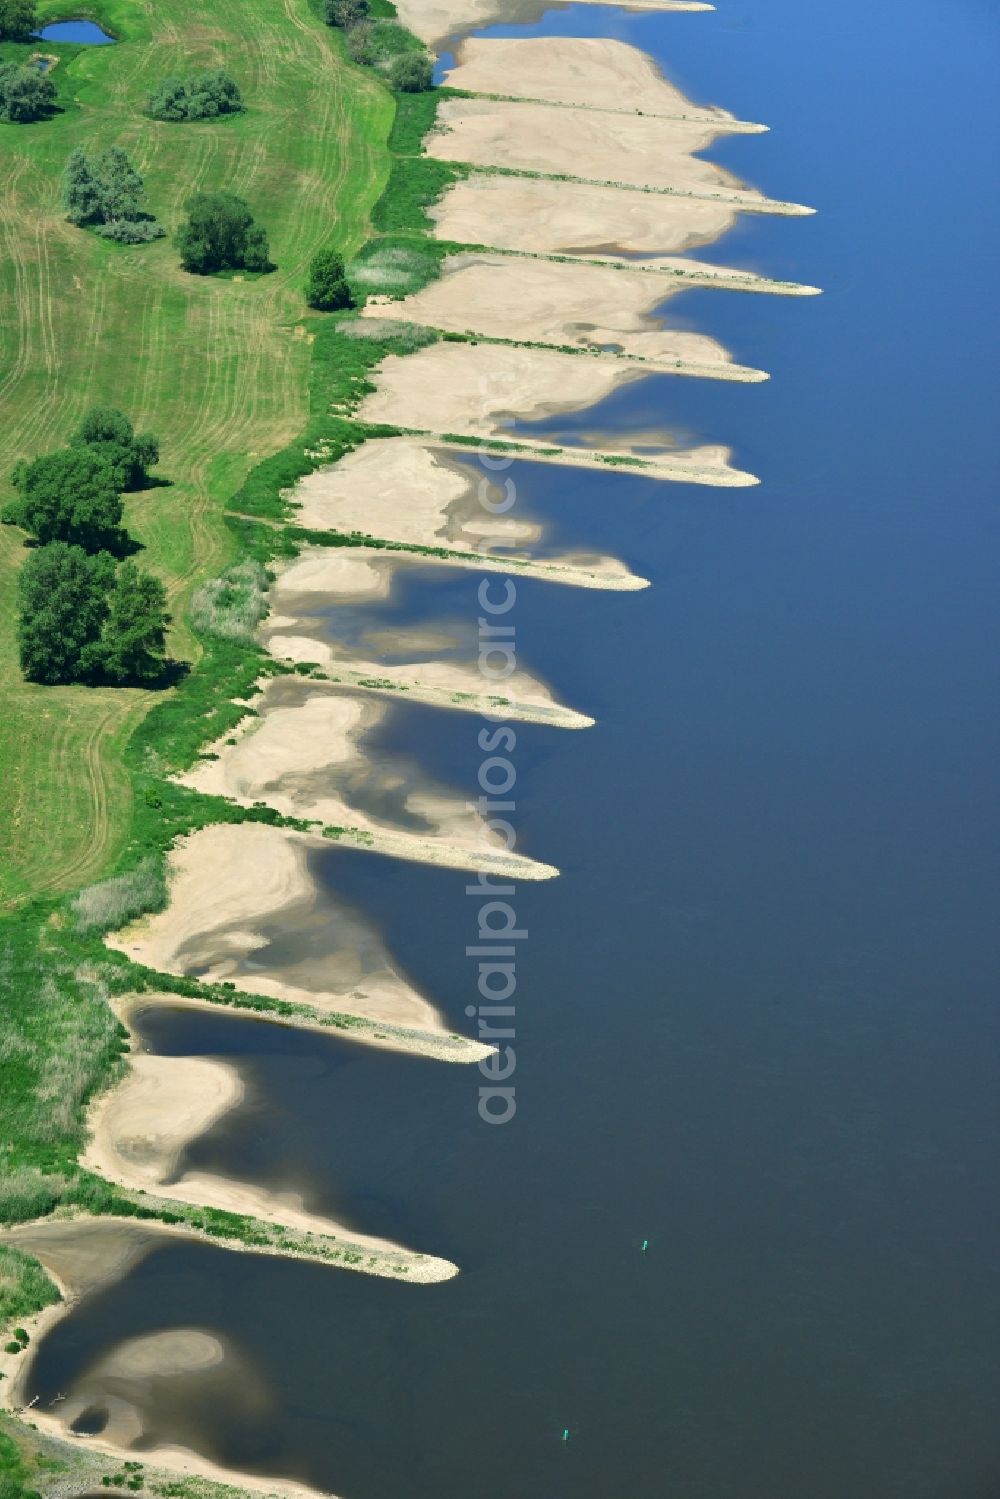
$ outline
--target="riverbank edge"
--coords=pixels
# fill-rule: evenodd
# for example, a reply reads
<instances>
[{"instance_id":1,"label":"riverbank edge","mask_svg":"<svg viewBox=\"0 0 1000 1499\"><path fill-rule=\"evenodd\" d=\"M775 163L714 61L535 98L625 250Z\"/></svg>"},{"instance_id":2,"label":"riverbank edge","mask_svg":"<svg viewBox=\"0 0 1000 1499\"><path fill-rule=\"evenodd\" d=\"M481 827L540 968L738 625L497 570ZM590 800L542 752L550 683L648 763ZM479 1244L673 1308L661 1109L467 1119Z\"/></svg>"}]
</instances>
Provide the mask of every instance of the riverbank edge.
<instances>
[{"instance_id":1,"label":"riverbank edge","mask_svg":"<svg viewBox=\"0 0 1000 1499\"><path fill-rule=\"evenodd\" d=\"M431 1036L239 992L233 985L211 985L152 973L104 947L103 935L131 917L165 906L167 852L184 833L219 822L256 821L301 826L264 808L243 808L175 786L168 773L189 768L202 748L254 711L249 700L259 677L291 670L257 647L191 628L203 652L184 681L138 723L122 756L134 790L132 828L126 848L107 866L104 884L125 880L140 867L154 865L153 893L116 922L81 930L74 922L73 905L83 892L25 901L0 917L0 939L7 938L18 980L50 975L68 1006L82 1002L114 1012L113 999L129 992L164 991L176 1002L215 1009L221 1005L274 1023L326 1033L337 1029L372 1042L449 1060L474 1061L490 1049L461 1037ZM46 1203L41 1221L125 1217L155 1225L157 1233L178 1234L225 1248L320 1263L401 1280L437 1282L459 1273L451 1262L405 1250L377 1255L347 1238L327 1243L315 1236L276 1235L275 1224L115 1188L79 1165L85 1145L85 1115L95 1101L110 1094L127 1067L128 1034L120 1023L94 1052L71 1137L19 1155L16 1141L2 1163L30 1181L25 1200ZM331 406L330 361L318 357L335 336L338 315L305 315L301 323L312 345L307 426L300 437L256 466L226 506L234 565L294 556L298 548L288 536L229 516L247 492L263 493L278 507L290 465L296 477L336 458L317 444L332 424L339 456L372 434L341 417L323 421ZM97 1439L84 1448L58 1437L58 1421L43 1416L47 1446L60 1449L56 1463L24 1470L23 1458L35 1448L37 1428L11 1409L33 1356L0 1354L15 1369L0 1372L0 1471L19 1487L62 1495L112 1481L98 1454L125 1461L132 1455ZM290 1481L265 1482L235 1470L220 1470L192 1455L156 1464L165 1481L147 1489L181 1499L176 1474L199 1480L195 1489L185 1486L186 1499L228 1499L244 1492L302 1499L320 1492ZM29 1333L32 1343L76 1305L45 1270L61 1300L36 1312L19 1305L12 1289L0 1329L0 1348L16 1325ZM355 366L348 357L337 371L345 400L360 399ZM0 1231L36 1221L32 1212L11 1213L8 1201ZM391 131L386 143L385 196L391 192ZM438 1267L439 1273L418 1277L410 1273L415 1267ZM355 539L331 534L324 541L356 546ZM382 346L366 361L372 368L387 352ZM352 346L341 337L342 355ZM65 1468L73 1466L69 1489Z\"/></svg>"},{"instance_id":2,"label":"riverbank edge","mask_svg":"<svg viewBox=\"0 0 1000 1499\"><path fill-rule=\"evenodd\" d=\"M117 1279L114 1274L88 1285L85 1292L75 1292L55 1271L46 1271L60 1297L59 1301L21 1320L32 1350L16 1369L9 1369L10 1357L0 1354L0 1473L15 1467L4 1447L13 1447L20 1473L13 1473L15 1482L23 1481L25 1459L32 1464L31 1483L59 1498L99 1488L125 1488L140 1499L285 1499L338 1499L335 1495L289 1479L271 1480L213 1463L184 1448L152 1449L153 1460L98 1437L88 1438L85 1445L68 1438L58 1418L21 1402L21 1393L30 1372L31 1362L40 1340L71 1313L85 1295ZM159 1225L162 1235L196 1240L201 1236Z\"/></svg>"}]
</instances>

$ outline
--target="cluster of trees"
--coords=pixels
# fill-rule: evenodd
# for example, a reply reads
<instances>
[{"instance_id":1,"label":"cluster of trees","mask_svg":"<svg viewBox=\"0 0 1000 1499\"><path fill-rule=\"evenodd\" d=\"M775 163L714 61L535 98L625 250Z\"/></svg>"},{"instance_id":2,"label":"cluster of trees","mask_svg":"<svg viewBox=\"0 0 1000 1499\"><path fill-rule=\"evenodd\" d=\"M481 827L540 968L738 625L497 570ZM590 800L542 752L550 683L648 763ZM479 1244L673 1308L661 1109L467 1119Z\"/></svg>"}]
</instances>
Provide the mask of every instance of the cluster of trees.
<instances>
[{"instance_id":1,"label":"cluster of trees","mask_svg":"<svg viewBox=\"0 0 1000 1499\"><path fill-rule=\"evenodd\" d=\"M51 79L35 65L0 64L0 120L16 123L26 123L46 117L52 113L55 105L56 91Z\"/></svg>"},{"instance_id":2,"label":"cluster of trees","mask_svg":"<svg viewBox=\"0 0 1000 1499\"><path fill-rule=\"evenodd\" d=\"M29 680L47 684L104 681L119 684L149 684L162 678L165 666L166 597L161 582L129 561L116 560L127 539L122 529L122 490L148 484L148 469L159 460L158 442L149 434L136 434L126 415L112 408L93 408L65 449L17 465L12 478L19 497L6 507L1 518L26 530L37 541L18 578L18 640L22 669Z\"/></svg>"},{"instance_id":3,"label":"cluster of trees","mask_svg":"<svg viewBox=\"0 0 1000 1499\"><path fill-rule=\"evenodd\" d=\"M165 78L147 101L147 113L154 119L169 121L186 121L212 118L243 111L245 107L240 90L234 79L222 69L194 73L185 78Z\"/></svg>"},{"instance_id":4,"label":"cluster of trees","mask_svg":"<svg viewBox=\"0 0 1000 1499\"><path fill-rule=\"evenodd\" d=\"M165 232L143 205L144 193L143 179L121 147L112 147L107 150L89 155L81 148L76 148L69 158L64 176L64 203L70 221L79 226L93 227L98 234L125 243L140 243L164 236Z\"/></svg>"},{"instance_id":5,"label":"cluster of trees","mask_svg":"<svg viewBox=\"0 0 1000 1499\"><path fill-rule=\"evenodd\" d=\"M386 22L378 29L370 16L370 0L324 0L324 15L328 24L344 31L347 51L355 62L370 66L381 62L383 56L387 56L386 67L389 82L394 89L405 92L421 92L431 88L433 83L433 65L430 57L425 51L408 48L396 51L386 42L386 35L403 38L403 31L395 22Z\"/></svg>"},{"instance_id":6,"label":"cluster of trees","mask_svg":"<svg viewBox=\"0 0 1000 1499\"><path fill-rule=\"evenodd\" d=\"M311 262L306 289L306 299L309 306L322 311L333 311L353 306L353 300L346 277L343 258L333 250L319 251Z\"/></svg>"},{"instance_id":7,"label":"cluster of trees","mask_svg":"<svg viewBox=\"0 0 1000 1499\"><path fill-rule=\"evenodd\" d=\"M36 0L0 0L0 40L28 41L38 28L37 7Z\"/></svg>"},{"instance_id":8,"label":"cluster of trees","mask_svg":"<svg viewBox=\"0 0 1000 1499\"><path fill-rule=\"evenodd\" d=\"M189 218L177 233L176 242L184 269L199 274L206 274L223 269L244 269L252 271L267 271L272 269L266 230L254 221L249 205L242 199L230 192L197 193L185 203Z\"/></svg>"},{"instance_id":9,"label":"cluster of trees","mask_svg":"<svg viewBox=\"0 0 1000 1499\"><path fill-rule=\"evenodd\" d=\"M97 233L124 243L142 243L162 236L166 232L143 207L144 183L123 149L116 147L91 155L78 147L70 156L64 176L64 202L69 219L76 225L93 227ZM272 270L267 231L255 221L247 202L231 193L223 191L197 194L187 201L188 220L179 229L175 239L185 270L204 275L223 269L243 269L260 272Z\"/></svg>"},{"instance_id":10,"label":"cluster of trees","mask_svg":"<svg viewBox=\"0 0 1000 1499\"><path fill-rule=\"evenodd\" d=\"M120 549L125 538L121 528L123 512L122 492L144 488L149 482L149 469L159 461L159 445L153 434L136 434L127 416L113 408L95 407L89 412L65 448L16 465L11 478L18 496L3 509L2 520L20 526L43 545L56 541L82 546L87 550Z\"/></svg>"},{"instance_id":11,"label":"cluster of trees","mask_svg":"<svg viewBox=\"0 0 1000 1499\"><path fill-rule=\"evenodd\" d=\"M120 685L150 685L162 679L165 668L166 627L169 621L162 582L141 570L130 560L119 563L106 550L91 555L82 546L53 542L33 550L18 576L18 639L21 667L28 680L50 685L102 681Z\"/></svg>"}]
</instances>

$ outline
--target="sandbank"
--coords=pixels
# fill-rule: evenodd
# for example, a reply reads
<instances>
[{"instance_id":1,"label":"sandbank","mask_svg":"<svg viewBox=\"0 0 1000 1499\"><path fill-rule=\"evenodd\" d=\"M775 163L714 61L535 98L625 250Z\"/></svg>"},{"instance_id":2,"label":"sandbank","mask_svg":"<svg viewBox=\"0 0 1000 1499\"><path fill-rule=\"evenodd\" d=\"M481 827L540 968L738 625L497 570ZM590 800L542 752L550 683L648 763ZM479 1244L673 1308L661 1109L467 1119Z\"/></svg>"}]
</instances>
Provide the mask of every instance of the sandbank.
<instances>
[{"instance_id":1,"label":"sandbank","mask_svg":"<svg viewBox=\"0 0 1000 1499\"><path fill-rule=\"evenodd\" d=\"M285 815L345 829L347 838L360 834L359 846L420 862L484 872L515 879L550 878L559 872L552 866L510 851L469 800L416 774L415 783L407 786L398 763L381 770L366 747L368 738L386 714L387 705L371 697L297 679L269 679L254 702L258 716L244 719L235 734L219 740L181 781L204 793L224 796L248 807L263 801ZM377 804L387 802L396 815L375 815L364 807L365 798ZM424 831L412 831L404 822L424 824Z\"/></svg>"},{"instance_id":2,"label":"sandbank","mask_svg":"<svg viewBox=\"0 0 1000 1499\"><path fill-rule=\"evenodd\" d=\"M242 1100L245 1091L237 1068L217 1060L198 1057L173 1057L140 1053L132 1056L123 1082L99 1096L91 1108L88 1123L90 1138L80 1161L87 1169L127 1189L264 1220L304 1235L347 1240L351 1248L386 1255L411 1254L403 1246L361 1233L331 1218L307 1211L296 1193L277 1194L262 1187L202 1171L187 1171L178 1177L178 1168L184 1149Z\"/></svg>"},{"instance_id":3,"label":"sandbank","mask_svg":"<svg viewBox=\"0 0 1000 1499\"><path fill-rule=\"evenodd\" d=\"M810 212L801 206L770 199L755 190L743 187L733 174L693 153L707 149L723 131L708 121L667 120L582 110L557 110L543 104L476 98L445 98L438 107L437 126L426 138L426 154L441 160L468 164L484 171L502 169L705 198L745 211L792 214Z\"/></svg>"},{"instance_id":4,"label":"sandbank","mask_svg":"<svg viewBox=\"0 0 1000 1499\"><path fill-rule=\"evenodd\" d=\"M572 254L613 258L645 256L655 265L659 257L711 243L732 228L739 210L732 204L700 198L651 193L571 181L476 174L457 180L428 211L435 224L435 235L442 240L533 253Z\"/></svg>"},{"instance_id":5,"label":"sandbank","mask_svg":"<svg viewBox=\"0 0 1000 1499\"><path fill-rule=\"evenodd\" d=\"M476 659L412 660L387 666L377 659L364 660L361 649L342 646L321 630L309 635L312 613L337 601L387 597L398 570L423 562L376 551L366 553L361 549L318 548L307 550L279 576L270 593L274 610L260 634L269 651L280 659L318 665L333 680L367 689L402 693L411 699L493 715L500 706L506 718L577 728L591 726L594 720L557 702L548 687L520 666L510 677L494 683L484 676ZM422 641L405 635L399 643L417 650ZM368 633L367 645L376 644Z\"/></svg>"},{"instance_id":6,"label":"sandbank","mask_svg":"<svg viewBox=\"0 0 1000 1499\"><path fill-rule=\"evenodd\" d=\"M697 283L757 291L762 281L751 273L704 267L693 261L662 262L669 275L601 265L472 252L446 258L440 278L398 303L400 316L409 322L448 331L576 349L589 356L609 360L624 357L643 362L644 371L749 381L766 379L764 372L735 364L723 346L709 336L663 326L663 318L652 315L668 297Z\"/></svg>"},{"instance_id":7,"label":"sandbank","mask_svg":"<svg viewBox=\"0 0 1000 1499\"><path fill-rule=\"evenodd\" d=\"M499 21L531 23L541 18L548 10L565 8L559 0L495 0L398 0L397 11L402 24L429 44L441 42L464 30L481 28ZM689 12L711 11L715 7L706 0L615 0L626 9ZM578 0L584 4L607 3L607 0Z\"/></svg>"},{"instance_id":8,"label":"sandbank","mask_svg":"<svg viewBox=\"0 0 1000 1499\"><path fill-rule=\"evenodd\" d=\"M448 342L430 345L409 356L388 356L376 371L376 390L365 398L356 414L359 420L405 428L412 434L440 438L451 434L486 442L512 439L533 459L592 467L631 461L649 477L725 486L756 484L756 478L730 467L727 447L707 444L690 450L671 450L666 433L660 439L659 450L637 452L633 447L555 449L550 441L511 430L519 422L530 422L594 406L623 385L644 376L642 367L624 360L598 360L549 350Z\"/></svg>"},{"instance_id":9,"label":"sandbank","mask_svg":"<svg viewBox=\"0 0 1000 1499\"><path fill-rule=\"evenodd\" d=\"M640 589L649 585L617 559L603 554L565 553L554 559L540 559L525 551L525 544L538 539L542 527L509 515L490 515L479 496L484 482L492 486L493 476L450 448L404 437L372 439L345 455L338 463L317 470L302 480L289 497L298 510L297 520L308 529L366 533L415 545L448 548L448 558L424 557L420 562L462 565L462 553L469 554L466 564L473 568L535 577L576 586L623 590ZM496 504L503 494L488 487L485 497ZM489 560L490 549L503 545L505 551Z\"/></svg>"},{"instance_id":10,"label":"sandbank","mask_svg":"<svg viewBox=\"0 0 1000 1499\"><path fill-rule=\"evenodd\" d=\"M0 1241L38 1258L64 1299L24 1322L32 1341L28 1352L15 1358L0 1354L6 1377L0 1383L0 1408L24 1417L28 1437L33 1430L44 1435L47 1456L61 1458L65 1469L63 1492L76 1493L100 1487L108 1466L105 1459L142 1461L145 1492L179 1476L195 1476L230 1486L233 1499L242 1491L291 1499L320 1499L320 1491L291 1479L271 1479L218 1465L181 1446L136 1447L142 1436L141 1421L127 1419L123 1401L112 1401L112 1431L124 1441L69 1432L69 1424L80 1412L80 1400L61 1401L57 1413L25 1402L31 1368L43 1335L91 1293L121 1278L166 1239L201 1241L204 1236L165 1224L137 1223L133 1218L50 1218L4 1229ZM184 1377L217 1366L226 1351L218 1339L203 1329L179 1328L120 1343L101 1363L112 1378Z\"/></svg>"},{"instance_id":11,"label":"sandbank","mask_svg":"<svg viewBox=\"0 0 1000 1499\"><path fill-rule=\"evenodd\" d=\"M308 851L330 845L304 834L256 823L209 825L179 842L168 857L169 903L164 911L142 919L107 938L108 945L148 967L213 983L232 981L249 992L309 1005L314 1010L438 1034L449 1034L437 1009L393 969L379 938L356 919L345 921L345 945L323 965L330 987L312 988L293 980L302 967L291 961L281 969L268 970L264 953L270 941L260 928L287 928L293 915L309 917L322 897L307 868ZM384 1044L406 1050L399 1038L388 1032ZM361 1040L374 1040L374 1033L365 1030L354 1033Z\"/></svg>"},{"instance_id":12,"label":"sandbank","mask_svg":"<svg viewBox=\"0 0 1000 1499\"><path fill-rule=\"evenodd\" d=\"M765 126L737 120L725 109L695 105L667 79L649 55L624 41L595 37L541 36L520 38L468 37L459 46L456 63L443 78L447 86L472 93L579 107L590 110L705 122L727 132L760 133Z\"/></svg>"}]
</instances>

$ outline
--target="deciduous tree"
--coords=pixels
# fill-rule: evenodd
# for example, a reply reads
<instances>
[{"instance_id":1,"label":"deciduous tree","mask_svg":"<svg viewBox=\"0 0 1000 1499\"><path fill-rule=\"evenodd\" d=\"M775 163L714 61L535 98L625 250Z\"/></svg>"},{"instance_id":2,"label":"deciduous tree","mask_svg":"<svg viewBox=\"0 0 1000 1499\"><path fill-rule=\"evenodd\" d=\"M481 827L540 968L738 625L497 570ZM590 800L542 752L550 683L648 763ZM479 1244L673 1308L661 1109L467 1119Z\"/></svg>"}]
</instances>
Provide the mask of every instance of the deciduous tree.
<instances>
[{"instance_id":1,"label":"deciduous tree","mask_svg":"<svg viewBox=\"0 0 1000 1499\"><path fill-rule=\"evenodd\" d=\"M40 456L31 462L18 464L12 477L20 496L6 507L2 519L20 526L43 543L59 541L78 545L91 552L120 545L123 508L117 475L109 462L99 451L87 446L77 446Z\"/></svg>"},{"instance_id":2,"label":"deciduous tree","mask_svg":"<svg viewBox=\"0 0 1000 1499\"><path fill-rule=\"evenodd\" d=\"M324 9L325 19L329 25L349 29L367 17L369 13L369 0L325 0Z\"/></svg>"},{"instance_id":3,"label":"deciduous tree","mask_svg":"<svg viewBox=\"0 0 1000 1499\"><path fill-rule=\"evenodd\" d=\"M269 248L266 231L255 223L248 203L232 193L219 191L197 194L186 202L189 218L177 233L176 241L184 268L195 273L207 274L220 269L270 270Z\"/></svg>"},{"instance_id":4,"label":"deciduous tree","mask_svg":"<svg viewBox=\"0 0 1000 1499\"><path fill-rule=\"evenodd\" d=\"M36 0L0 0L0 40L28 40L38 27L37 6Z\"/></svg>"},{"instance_id":5,"label":"deciduous tree","mask_svg":"<svg viewBox=\"0 0 1000 1499\"><path fill-rule=\"evenodd\" d=\"M389 67L389 77L392 87L399 91L412 93L426 91L433 86L433 65L431 59L425 52L409 51L398 55L392 61Z\"/></svg>"},{"instance_id":6,"label":"deciduous tree","mask_svg":"<svg viewBox=\"0 0 1000 1499\"><path fill-rule=\"evenodd\" d=\"M56 91L51 79L34 67L6 64L0 66L0 119L12 123L28 123L49 115L55 105Z\"/></svg>"},{"instance_id":7,"label":"deciduous tree","mask_svg":"<svg viewBox=\"0 0 1000 1499\"><path fill-rule=\"evenodd\" d=\"M106 553L90 556L81 547L55 542L32 551L18 575L18 642L21 668L28 680L50 685L79 680L84 670L84 658L97 642L108 611L107 596L114 577L114 560Z\"/></svg>"},{"instance_id":8,"label":"deciduous tree","mask_svg":"<svg viewBox=\"0 0 1000 1499\"><path fill-rule=\"evenodd\" d=\"M176 122L212 118L227 114L243 111L245 107L240 90L234 79L222 69L194 73L185 78L165 78L147 101L147 114L156 119Z\"/></svg>"},{"instance_id":9,"label":"deciduous tree","mask_svg":"<svg viewBox=\"0 0 1000 1499\"><path fill-rule=\"evenodd\" d=\"M92 656L91 669L117 684L150 684L162 675L165 658L165 634L169 616L166 611L166 596L162 582L151 574L141 572L131 560L121 563L108 599L108 611L102 627L100 639Z\"/></svg>"},{"instance_id":10,"label":"deciduous tree","mask_svg":"<svg viewBox=\"0 0 1000 1499\"><path fill-rule=\"evenodd\" d=\"M132 490L141 488L148 482L148 470L159 461L159 442L151 433L136 434L129 418L117 408L92 407L70 440L72 446L86 445L97 452L115 472L120 490Z\"/></svg>"},{"instance_id":11,"label":"deciduous tree","mask_svg":"<svg viewBox=\"0 0 1000 1499\"><path fill-rule=\"evenodd\" d=\"M352 306L353 301L346 277L343 258L333 250L325 250L317 253L310 265L306 291L308 305L319 310L331 311Z\"/></svg>"},{"instance_id":12,"label":"deciduous tree","mask_svg":"<svg viewBox=\"0 0 1000 1499\"><path fill-rule=\"evenodd\" d=\"M122 147L113 147L89 157L81 148L75 149L68 160L64 176L63 196L68 218L77 225L92 225L105 237L136 243L162 236L164 232L143 207L144 182Z\"/></svg>"}]
</instances>

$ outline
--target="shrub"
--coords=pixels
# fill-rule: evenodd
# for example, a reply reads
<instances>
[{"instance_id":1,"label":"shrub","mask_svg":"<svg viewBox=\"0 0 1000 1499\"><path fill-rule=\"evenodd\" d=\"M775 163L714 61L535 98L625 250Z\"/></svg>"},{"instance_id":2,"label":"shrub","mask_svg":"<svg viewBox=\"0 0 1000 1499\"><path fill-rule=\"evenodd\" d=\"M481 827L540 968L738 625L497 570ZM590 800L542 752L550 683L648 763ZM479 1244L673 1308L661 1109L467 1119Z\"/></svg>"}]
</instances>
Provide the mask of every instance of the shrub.
<instances>
[{"instance_id":1,"label":"shrub","mask_svg":"<svg viewBox=\"0 0 1000 1499\"><path fill-rule=\"evenodd\" d=\"M166 887L161 866L158 860L148 857L127 873L107 879L81 890L70 904L79 929L84 932L116 930L141 915L162 909L166 900Z\"/></svg>"},{"instance_id":2,"label":"shrub","mask_svg":"<svg viewBox=\"0 0 1000 1499\"><path fill-rule=\"evenodd\" d=\"M248 204L234 194L219 191L197 194L186 202L189 218L177 233L176 240L184 269L200 275L223 269L267 270L271 268L266 230L255 223Z\"/></svg>"},{"instance_id":3,"label":"shrub","mask_svg":"<svg viewBox=\"0 0 1000 1499\"><path fill-rule=\"evenodd\" d=\"M222 69L196 72L185 78L165 78L147 101L146 111L152 118L167 121L186 121L212 118L243 111L245 107L240 90L234 79Z\"/></svg>"},{"instance_id":4,"label":"shrub","mask_svg":"<svg viewBox=\"0 0 1000 1499\"><path fill-rule=\"evenodd\" d=\"M408 93L417 93L429 90L433 85L433 64L431 58L424 52L405 52L393 58L390 62L388 72L391 86L398 91Z\"/></svg>"},{"instance_id":5,"label":"shrub","mask_svg":"<svg viewBox=\"0 0 1000 1499\"><path fill-rule=\"evenodd\" d=\"M400 355L409 354L438 341L439 335L436 330L403 320L376 318L351 318L340 323L339 330L343 335L356 340L370 340L386 346L391 352Z\"/></svg>"},{"instance_id":6,"label":"shrub","mask_svg":"<svg viewBox=\"0 0 1000 1499\"><path fill-rule=\"evenodd\" d=\"M189 615L192 626L200 633L247 643L255 643L257 630L268 614L268 605L266 596L269 580L266 570L258 562L246 561L228 568L220 577L206 581L195 593L191 602Z\"/></svg>"},{"instance_id":7,"label":"shrub","mask_svg":"<svg viewBox=\"0 0 1000 1499\"><path fill-rule=\"evenodd\" d=\"M51 113L55 105L56 91L52 80L33 66L0 65L0 120L15 123L26 123L45 117Z\"/></svg>"},{"instance_id":8,"label":"shrub","mask_svg":"<svg viewBox=\"0 0 1000 1499\"><path fill-rule=\"evenodd\" d=\"M309 306L321 311L332 311L350 307L354 303L346 278L343 258L334 250L325 250L317 253L310 265L306 291L306 299Z\"/></svg>"},{"instance_id":9,"label":"shrub","mask_svg":"<svg viewBox=\"0 0 1000 1499\"><path fill-rule=\"evenodd\" d=\"M17 1354L23 1351L22 1347L17 1341L8 1341L4 1346L4 1351L8 1354Z\"/></svg>"},{"instance_id":10,"label":"shrub","mask_svg":"<svg viewBox=\"0 0 1000 1499\"><path fill-rule=\"evenodd\" d=\"M30 1167L8 1170L5 1162L0 1184L0 1223L14 1223L44 1216L51 1212L57 1202L63 1183L61 1178L49 1178L36 1168ZM0 1312L4 1309L6 1276L2 1245L0 1246ZM20 1314L20 1308L13 1308L15 1314Z\"/></svg>"},{"instance_id":11,"label":"shrub","mask_svg":"<svg viewBox=\"0 0 1000 1499\"><path fill-rule=\"evenodd\" d=\"M324 0L324 14L327 24L347 30L367 18L370 9L369 0Z\"/></svg>"},{"instance_id":12,"label":"shrub","mask_svg":"<svg viewBox=\"0 0 1000 1499\"><path fill-rule=\"evenodd\" d=\"M63 198L69 220L79 226L116 226L113 230L101 229L105 236L136 244L160 235L151 229L144 232L134 227L130 230L124 226L152 225L156 220L143 208L144 188L143 179L133 166L124 150L113 147L103 152L89 155L81 148L76 148L69 157L64 175Z\"/></svg>"},{"instance_id":13,"label":"shrub","mask_svg":"<svg viewBox=\"0 0 1000 1499\"><path fill-rule=\"evenodd\" d=\"M382 293L397 297L405 296L425 285L439 273L439 257L425 246L387 245L375 241L371 250L366 250L350 267L351 284L367 292Z\"/></svg>"},{"instance_id":14,"label":"shrub","mask_svg":"<svg viewBox=\"0 0 1000 1499\"><path fill-rule=\"evenodd\" d=\"M138 244L147 243L165 236L166 230L154 220L129 221L123 220L112 223L95 225L94 230L99 236L124 244Z\"/></svg>"}]
</instances>

